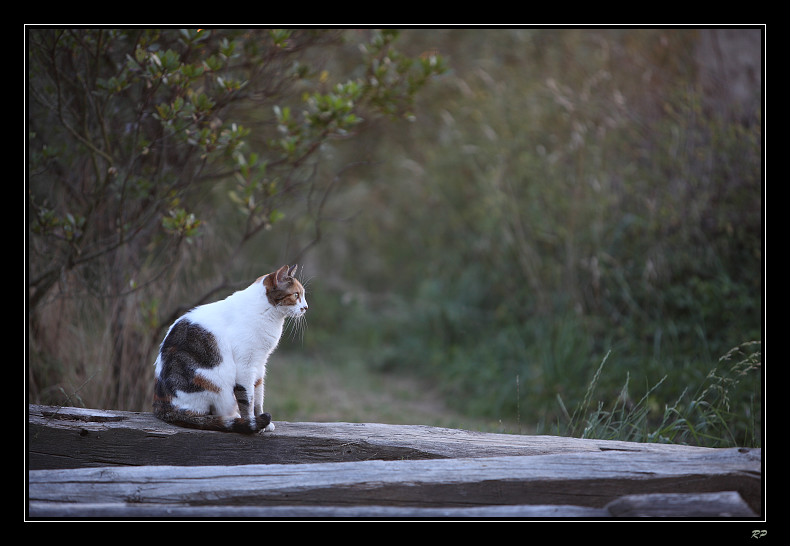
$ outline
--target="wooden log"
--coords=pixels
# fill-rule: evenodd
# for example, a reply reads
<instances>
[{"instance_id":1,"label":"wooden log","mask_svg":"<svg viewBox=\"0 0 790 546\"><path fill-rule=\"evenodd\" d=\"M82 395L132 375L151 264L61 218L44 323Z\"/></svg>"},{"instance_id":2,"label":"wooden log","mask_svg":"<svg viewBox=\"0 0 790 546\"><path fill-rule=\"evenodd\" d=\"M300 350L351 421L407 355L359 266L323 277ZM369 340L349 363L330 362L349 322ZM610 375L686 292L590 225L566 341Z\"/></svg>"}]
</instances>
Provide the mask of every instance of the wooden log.
<instances>
[{"instance_id":1,"label":"wooden log","mask_svg":"<svg viewBox=\"0 0 790 546\"><path fill-rule=\"evenodd\" d=\"M756 517L737 492L729 491L716 493L686 494L673 493L669 494L637 495L627 495L613 501L606 506L608 513L616 517L684 518L691 514L698 518L747 517Z\"/></svg>"},{"instance_id":2,"label":"wooden log","mask_svg":"<svg viewBox=\"0 0 790 546\"><path fill-rule=\"evenodd\" d=\"M608 451L610 452L452 459L383 461L379 460L339 463L183 467L165 466L115 467L29 471L28 495L31 509L40 510L48 504L103 505L262 506L407 506L417 508L464 508L477 506L528 505L577 506L600 509L624 495L736 491L753 509L760 506L759 460L736 449L725 449L703 454L676 453L672 454ZM687 505L689 518L697 515L693 504Z\"/></svg>"},{"instance_id":3,"label":"wooden log","mask_svg":"<svg viewBox=\"0 0 790 546\"><path fill-rule=\"evenodd\" d=\"M687 518L692 515L698 518L756 518L755 514L736 492L717 492L719 493L630 495L616 499L603 508L595 508L567 505L502 505L428 508L411 506L358 505L354 506L250 506L204 505L194 506L174 504L106 503L30 502L29 515L35 518L101 518L124 519L160 518L177 519L206 518L299 519L360 518L395 519L408 518L433 519L476 519L487 518L510 519L537 518L541 519L560 518L590 519L611 518Z\"/></svg>"},{"instance_id":4,"label":"wooden log","mask_svg":"<svg viewBox=\"0 0 790 546\"><path fill-rule=\"evenodd\" d=\"M264 464L295 464L321 462L347 462L373 459L388 460L559 454L615 451L635 453L707 453L715 450L699 447L543 436L481 433L461 430L412 425L395 425L364 423L299 423L277 422L275 432L250 435L192 430L163 423L148 413L142 413L31 405L28 409L28 461L30 469L45 469L108 466L173 465L182 466Z\"/></svg>"},{"instance_id":5,"label":"wooden log","mask_svg":"<svg viewBox=\"0 0 790 546\"><path fill-rule=\"evenodd\" d=\"M229 519L305 519L309 520L366 518L381 519L472 519L495 518L501 519L546 518L608 518L612 515L605 509L570 506L488 506L464 508L449 507L431 508L388 506L220 506L151 505L110 503L103 504L36 503L31 503L29 513L31 518L38 519L70 518L91 519L107 518L112 519L148 519L153 518L178 520L200 518Z\"/></svg>"},{"instance_id":6,"label":"wooden log","mask_svg":"<svg viewBox=\"0 0 790 546\"><path fill-rule=\"evenodd\" d=\"M158 421L151 414L31 405L28 409L29 516L34 517L158 517L193 517L553 517L586 517L685 513L684 517L715 514L752 515L762 513L761 449L721 449L542 436L491 434L430 427L360 423L278 423L276 432L250 435L184 429Z\"/></svg>"}]
</instances>

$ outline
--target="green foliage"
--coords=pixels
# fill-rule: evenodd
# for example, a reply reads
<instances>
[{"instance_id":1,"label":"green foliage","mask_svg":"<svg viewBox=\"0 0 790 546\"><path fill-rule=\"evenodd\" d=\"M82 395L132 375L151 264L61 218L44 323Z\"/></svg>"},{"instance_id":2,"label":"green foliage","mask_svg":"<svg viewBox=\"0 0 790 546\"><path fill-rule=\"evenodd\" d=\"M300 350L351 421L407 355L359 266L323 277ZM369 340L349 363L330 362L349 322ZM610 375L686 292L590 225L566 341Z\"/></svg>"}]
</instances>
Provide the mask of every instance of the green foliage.
<instances>
[{"instance_id":1,"label":"green foliage","mask_svg":"<svg viewBox=\"0 0 790 546\"><path fill-rule=\"evenodd\" d=\"M351 135L367 115L400 113L430 76L441 71L439 66L416 68L392 47L395 32L375 33L362 61L364 71L379 74L381 64L391 66L390 58L398 60L375 85L357 77L337 82L328 92L313 90L310 49L335 43L335 33L325 31L173 30L33 29L29 52L31 108L30 114L31 180L29 198L33 250L47 255L50 271L84 261L84 246L103 245L92 253L112 254L135 238L144 246L158 237L149 220L158 216L165 231L192 238L207 211L196 211L197 199L208 180L235 180L235 198L247 220L244 241L283 216L275 203L286 193L290 194L298 176L296 170L330 138ZM251 127L225 117L234 108L253 103L257 114L262 96L273 110L279 135L263 147L272 124L270 119ZM34 303L53 286L53 275L38 271L33 280ZM292 115L290 86L305 89L300 116ZM248 144L254 130L258 132L253 152ZM121 222L110 219L118 210L123 217Z\"/></svg>"},{"instance_id":2,"label":"green foliage","mask_svg":"<svg viewBox=\"0 0 790 546\"><path fill-rule=\"evenodd\" d=\"M406 117L418 89L442 70L440 64L413 65L393 47L397 33L369 31L351 34L347 45L342 31L319 30L30 28L28 36L29 150L28 205L30 337L34 389L49 390L53 379L36 375L48 353L68 353L67 341L47 334L49 305L64 298L76 303L69 310L79 314L82 305L109 325L110 356L106 380L118 399L123 388L146 400L149 388L125 383L124 372L147 379L147 373L134 374L152 358L150 352L176 314L229 288L227 280L239 269L259 275L278 265L282 256L253 254L254 266L247 267L244 248L290 214L293 224L321 223L308 199L318 193L328 202L333 185L317 175L323 148L332 138L352 138L379 117ZM347 72L321 70L338 51L353 51ZM387 75L374 85L359 74L378 73L383 64ZM179 281L188 281L193 287L179 294L170 287ZM157 310L162 316L141 316L140 309ZM126 401L109 397L113 407L125 407ZM287 259L298 256L299 248L291 248ZM203 260L208 246L216 253Z\"/></svg>"},{"instance_id":3,"label":"green foliage","mask_svg":"<svg viewBox=\"0 0 790 546\"><path fill-rule=\"evenodd\" d=\"M200 221L196 219L194 214L188 212L181 208L171 209L168 216L162 218L162 222L164 229L170 233L184 238L188 241L192 239L198 233L198 229L200 225Z\"/></svg>"},{"instance_id":4,"label":"green foliage","mask_svg":"<svg viewBox=\"0 0 790 546\"><path fill-rule=\"evenodd\" d=\"M656 386L638 407L650 412L629 419L652 423L659 399L669 408L706 380L718 357L747 339L761 338L762 250L761 141L759 113L748 112L745 119L707 105L696 79L696 32L634 31L452 31L431 37L454 71L426 94L420 124L410 126L408 134L388 147L374 178L389 180L358 205L376 212L359 220L349 238L353 256L367 256L371 247L379 250L378 260L355 261L350 273L372 292L367 305L353 311L353 330L337 329L340 344L368 342L369 356L382 369L414 371L436 379L457 407L476 415L549 423L567 418L557 400L572 408L582 403L601 355L611 352L606 372L594 381L600 400L621 400L623 381ZM686 414L687 434L658 432L677 441L711 443ZM727 442L750 442L749 434L727 432L713 413L702 415ZM727 418L754 432L755 414L734 411ZM760 386L758 376L731 388L754 397ZM574 423L565 428L575 434L583 430ZM333 314L346 314L350 310L336 307ZM619 416L622 405L606 415Z\"/></svg>"}]
</instances>

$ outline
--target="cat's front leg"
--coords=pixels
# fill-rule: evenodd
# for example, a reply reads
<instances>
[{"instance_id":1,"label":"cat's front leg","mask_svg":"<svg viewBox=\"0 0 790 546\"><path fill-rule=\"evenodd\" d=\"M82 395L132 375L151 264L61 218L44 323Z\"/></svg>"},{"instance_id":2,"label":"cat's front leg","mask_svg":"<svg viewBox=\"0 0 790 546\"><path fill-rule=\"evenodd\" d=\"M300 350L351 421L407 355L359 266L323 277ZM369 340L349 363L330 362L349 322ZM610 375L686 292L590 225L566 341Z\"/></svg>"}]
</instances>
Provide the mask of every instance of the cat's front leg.
<instances>
[{"instance_id":1,"label":"cat's front leg","mask_svg":"<svg viewBox=\"0 0 790 546\"><path fill-rule=\"evenodd\" d=\"M254 385L254 414L259 415L263 413L264 385L264 380L262 376L256 378Z\"/></svg>"},{"instance_id":2,"label":"cat's front leg","mask_svg":"<svg viewBox=\"0 0 790 546\"><path fill-rule=\"evenodd\" d=\"M254 386L254 416L269 415L264 413L263 409L264 391L264 383L263 374L256 379ZM275 430L275 426L272 420L263 430L269 432Z\"/></svg>"},{"instance_id":3,"label":"cat's front leg","mask_svg":"<svg viewBox=\"0 0 790 546\"><path fill-rule=\"evenodd\" d=\"M234 393L237 403L239 413L242 419L248 421L253 431L254 430L274 431L274 426L271 420L271 415L255 409L256 404L254 400L254 385L249 388L245 388L242 384L237 383L234 388Z\"/></svg>"}]
</instances>

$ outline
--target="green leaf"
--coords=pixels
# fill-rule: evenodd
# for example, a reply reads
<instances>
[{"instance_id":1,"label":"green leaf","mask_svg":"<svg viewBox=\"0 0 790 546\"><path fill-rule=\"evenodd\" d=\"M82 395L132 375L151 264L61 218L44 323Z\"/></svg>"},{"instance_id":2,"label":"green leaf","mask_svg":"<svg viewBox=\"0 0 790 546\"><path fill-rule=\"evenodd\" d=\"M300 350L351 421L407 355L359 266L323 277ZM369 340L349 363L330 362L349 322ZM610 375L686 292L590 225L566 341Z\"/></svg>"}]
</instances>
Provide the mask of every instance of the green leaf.
<instances>
[{"instance_id":1,"label":"green leaf","mask_svg":"<svg viewBox=\"0 0 790 546\"><path fill-rule=\"evenodd\" d=\"M269 217L269 221L272 225L273 224L282 219L286 216L285 215L284 213L276 209L270 212Z\"/></svg>"}]
</instances>

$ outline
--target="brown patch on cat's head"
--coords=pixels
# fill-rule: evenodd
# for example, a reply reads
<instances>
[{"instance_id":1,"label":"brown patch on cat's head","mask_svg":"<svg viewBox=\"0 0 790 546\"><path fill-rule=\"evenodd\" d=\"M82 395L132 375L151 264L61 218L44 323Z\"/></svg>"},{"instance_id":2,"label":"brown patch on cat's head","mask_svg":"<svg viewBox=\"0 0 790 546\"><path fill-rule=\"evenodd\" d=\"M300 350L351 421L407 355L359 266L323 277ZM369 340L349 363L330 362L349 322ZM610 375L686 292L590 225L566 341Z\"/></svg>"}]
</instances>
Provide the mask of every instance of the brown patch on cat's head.
<instances>
[{"instance_id":1,"label":"brown patch on cat's head","mask_svg":"<svg viewBox=\"0 0 790 546\"><path fill-rule=\"evenodd\" d=\"M297 265L290 266L284 265L276 271L265 276L262 282L266 290L266 294L269 301L273 306L284 305L294 305L293 299L295 294L303 294L304 290L300 282L293 276L297 268Z\"/></svg>"}]
</instances>

